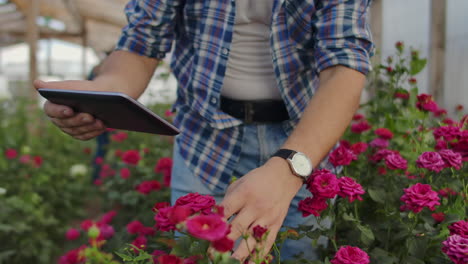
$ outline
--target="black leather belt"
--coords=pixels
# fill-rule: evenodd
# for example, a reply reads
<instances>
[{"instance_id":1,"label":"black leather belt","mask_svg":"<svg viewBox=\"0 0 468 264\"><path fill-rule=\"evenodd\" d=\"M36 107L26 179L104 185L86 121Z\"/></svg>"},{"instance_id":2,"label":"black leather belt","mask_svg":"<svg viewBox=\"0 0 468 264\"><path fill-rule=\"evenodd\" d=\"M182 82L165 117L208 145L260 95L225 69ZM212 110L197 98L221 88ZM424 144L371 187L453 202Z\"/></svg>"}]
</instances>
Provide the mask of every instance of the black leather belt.
<instances>
[{"instance_id":1,"label":"black leather belt","mask_svg":"<svg viewBox=\"0 0 468 264\"><path fill-rule=\"evenodd\" d=\"M245 124L258 123L269 123L280 122L290 119L285 105L282 100L255 100L251 101L237 100L228 98L221 96L221 110L226 113L232 116L242 120Z\"/></svg>"}]
</instances>

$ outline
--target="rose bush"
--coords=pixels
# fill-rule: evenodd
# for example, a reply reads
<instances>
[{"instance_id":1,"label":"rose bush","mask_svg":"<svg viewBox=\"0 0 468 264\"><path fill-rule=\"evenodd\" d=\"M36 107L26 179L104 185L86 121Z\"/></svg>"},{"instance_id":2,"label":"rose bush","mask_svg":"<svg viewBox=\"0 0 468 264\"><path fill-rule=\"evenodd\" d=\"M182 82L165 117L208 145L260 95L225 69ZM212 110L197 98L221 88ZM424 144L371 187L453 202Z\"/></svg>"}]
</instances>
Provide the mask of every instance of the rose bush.
<instances>
[{"instance_id":1,"label":"rose bush","mask_svg":"<svg viewBox=\"0 0 468 264\"><path fill-rule=\"evenodd\" d=\"M407 51L400 41L396 46L396 55L388 58L385 64L376 66L370 76L367 90L371 96L359 109L336 150L331 153L330 162L343 168L336 174L326 170L316 170L306 183L311 195L298 204L302 214L317 216L319 228L304 226L282 230L271 252L266 252L260 247L252 249L250 260L256 264L267 263L353 264L370 263L397 264L401 263L430 264L466 263L468 231L467 212L468 176L468 119L462 105L446 110L441 108L430 95L418 92L416 75L425 67L426 61L414 50ZM28 122L24 121L20 130L6 121L6 129L22 132L0 134L8 143L4 145L0 168L11 176L0 180L0 198L9 201L2 217L11 227L0 226L1 240L13 237L14 244L0 245L0 259L13 263L39 262L50 263L51 256L60 249L62 253L57 262L63 264L88 263L239 263L228 256L235 243L226 237L230 227L223 217L223 209L216 205L212 197L195 193L182 197L173 205L169 204L172 138L120 131L109 131L109 142L104 157L93 157L94 142L78 142L69 139L52 128L40 138L27 130ZM277 256L284 239L297 239L305 236L315 239L328 238L327 248L320 247L320 260L314 261L303 259L299 255L295 260L281 261ZM254 239L259 242L266 238L268 227L257 226L252 228L252 234L244 234L243 239ZM163 114L168 106L155 106L154 110L169 119L172 113ZM24 255L20 258L14 258L12 251ZM90 184L94 169L98 177ZM52 234L59 234L61 239L51 239ZM52 215L55 219L52 224L46 220ZM9 200L22 200L21 206ZM28 175L36 177L22 177L17 175Z\"/></svg>"}]
</instances>

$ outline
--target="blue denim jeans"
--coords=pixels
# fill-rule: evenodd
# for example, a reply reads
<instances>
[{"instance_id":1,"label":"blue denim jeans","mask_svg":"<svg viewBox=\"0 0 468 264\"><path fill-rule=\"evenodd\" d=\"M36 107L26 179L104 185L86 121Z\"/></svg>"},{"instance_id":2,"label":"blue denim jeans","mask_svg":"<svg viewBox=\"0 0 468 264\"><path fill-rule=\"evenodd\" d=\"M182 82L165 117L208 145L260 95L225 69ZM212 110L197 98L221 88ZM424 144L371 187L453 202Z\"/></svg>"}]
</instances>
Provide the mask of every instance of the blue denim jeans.
<instances>
[{"instance_id":1,"label":"blue denim jeans","mask_svg":"<svg viewBox=\"0 0 468 264\"><path fill-rule=\"evenodd\" d=\"M242 152L233 176L240 177L265 163L275 151L280 148L288 136L281 123L277 124L244 125L244 138L242 144ZM172 190L171 196L172 204L180 197L189 193L194 192L207 195L211 195L216 199L217 203L221 202L224 196L224 192L213 192L197 177L188 169L179 153L177 144L176 142L174 152L171 186ZM305 237L299 240L288 240L283 244L281 252L281 260L293 259L294 255L302 253L304 258L310 260L314 260L318 258L316 250L314 250L311 239ZM298 202L312 194L303 186L293 200L283 225L287 227L296 227L300 225L317 226L317 221L314 216L304 217L298 209ZM322 220L321 225L329 225L331 222ZM320 244L325 245L327 240L321 239Z\"/></svg>"}]
</instances>

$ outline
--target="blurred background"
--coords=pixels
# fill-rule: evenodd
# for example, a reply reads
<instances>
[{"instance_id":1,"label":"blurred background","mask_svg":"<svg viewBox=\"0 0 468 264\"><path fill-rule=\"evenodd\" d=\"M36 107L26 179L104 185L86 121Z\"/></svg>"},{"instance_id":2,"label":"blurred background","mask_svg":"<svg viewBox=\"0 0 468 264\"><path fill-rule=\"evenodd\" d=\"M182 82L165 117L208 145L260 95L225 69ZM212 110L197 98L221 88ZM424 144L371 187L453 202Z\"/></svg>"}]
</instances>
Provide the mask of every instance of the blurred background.
<instances>
[{"instance_id":1,"label":"blurred background","mask_svg":"<svg viewBox=\"0 0 468 264\"><path fill-rule=\"evenodd\" d=\"M0 98L31 94L31 79L38 78L49 80L76 79L85 78L91 70L113 47L126 21L123 10L127 0L0 0ZM378 52L374 59L374 63L379 62L385 63L387 56L393 55L395 42L403 41L406 47L412 47L420 51L421 57L428 58L428 66L417 76L420 92L432 93L438 103L452 114L454 106L468 101L468 90L465 85L468 81L468 28L465 21L465 13L468 8L468 0L374 0L371 9L371 25ZM143 103L162 102L170 102L174 100L176 83L167 66L159 68L147 92L140 99Z\"/></svg>"}]
</instances>

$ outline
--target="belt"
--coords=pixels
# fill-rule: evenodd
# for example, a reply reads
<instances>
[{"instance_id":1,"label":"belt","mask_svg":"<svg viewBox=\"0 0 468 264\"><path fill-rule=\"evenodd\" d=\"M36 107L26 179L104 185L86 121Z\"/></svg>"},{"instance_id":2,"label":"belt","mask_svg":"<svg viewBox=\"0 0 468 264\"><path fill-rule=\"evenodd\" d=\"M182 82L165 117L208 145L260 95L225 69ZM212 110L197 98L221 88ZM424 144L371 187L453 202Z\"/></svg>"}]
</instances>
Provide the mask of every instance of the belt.
<instances>
[{"instance_id":1,"label":"belt","mask_svg":"<svg viewBox=\"0 0 468 264\"><path fill-rule=\"evenodd\" d=\"M238 100L227 98L221 95L221 110L226 113L236 118L241 119L244 123L248 124L255 123L271 123L280 122L290 119L285 105L282 100Z\"/></svg>"}]
</instances>

